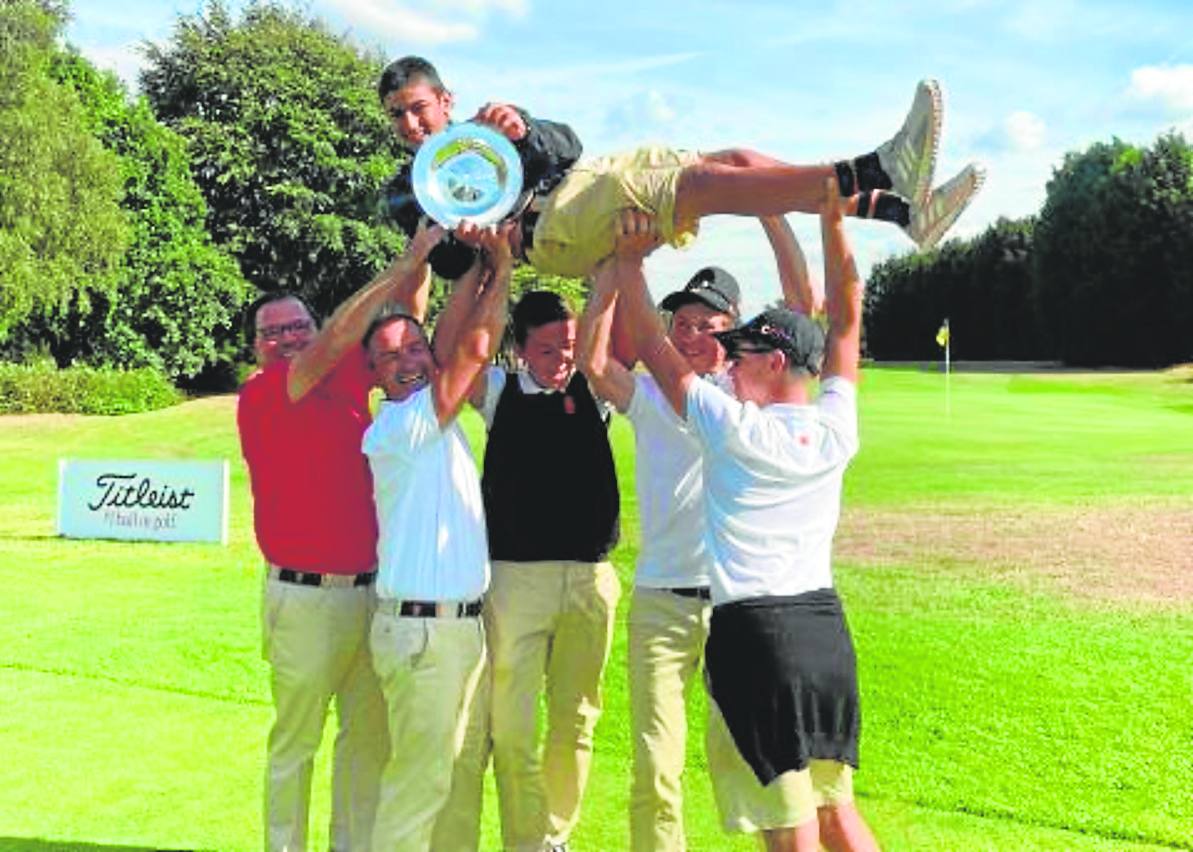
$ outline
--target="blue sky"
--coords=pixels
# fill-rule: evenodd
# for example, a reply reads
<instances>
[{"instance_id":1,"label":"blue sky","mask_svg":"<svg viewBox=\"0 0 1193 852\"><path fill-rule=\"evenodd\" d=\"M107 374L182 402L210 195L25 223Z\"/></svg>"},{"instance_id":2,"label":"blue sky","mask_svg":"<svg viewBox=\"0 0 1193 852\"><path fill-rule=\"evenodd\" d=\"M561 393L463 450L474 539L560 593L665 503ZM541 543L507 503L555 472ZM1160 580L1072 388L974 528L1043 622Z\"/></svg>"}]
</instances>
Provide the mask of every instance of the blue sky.
<instances>
[{"instance_id":1,"label":"blue sky","mask_svg":"<svg viewBox=\"0 0 1193 852\"><path fill-rule=\"evenodd\" d=\"M1065 153L1114 136L1146 145L1169 127L1193 133L1193 4L1174 2L1102 2L994 0L942 0L934 5L906 2L702 2L698 0L441 0L420 4L382 0L306 0L304 7L361 44L391 57L417 52L433 61L456 94L458 119L490 100L519 103L533 114L567 122L579 133L588 154L607 153L650 141L697 149L748 147L791 162L818 162L869 151L899 126L918 79L935 76L945 89L945 113L937 183L976 159L989 169L986 187L952 232L972 236L1000 216L1017 217L1038 211L1052 170ZM176 17L201 10L200 0L75 0L67 38L96 63L135 83L141 42L166 40ZM779 291L768 244L753 220L716 217L706 221L696 245L687 251L660 250L648 262L648 276L656 296L678 287L700 266L712 262L731 270L743 285L747 314L774 298ZM862 269L912 246L897 228L857 222L851 229ZM789 217L819 278L819 235L814 216Z\"/></svg>"}]
</instances>

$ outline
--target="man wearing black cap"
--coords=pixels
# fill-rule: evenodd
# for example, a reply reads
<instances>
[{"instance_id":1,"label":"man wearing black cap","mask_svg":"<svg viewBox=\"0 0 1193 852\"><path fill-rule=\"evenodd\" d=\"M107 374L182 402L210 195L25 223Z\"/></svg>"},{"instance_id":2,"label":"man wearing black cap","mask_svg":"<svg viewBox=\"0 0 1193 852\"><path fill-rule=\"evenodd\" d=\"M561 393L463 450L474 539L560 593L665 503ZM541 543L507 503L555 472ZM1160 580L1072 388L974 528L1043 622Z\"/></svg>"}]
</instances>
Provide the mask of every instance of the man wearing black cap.
<instances>
[{"instance_id":1,"label":"man wearing black cap","mask_svg":"<svg viewBox=\"0 0 1193 852\"><path fill-rule=\"evenodd\" d=\"M618 341L614 358L609 353L615 302L615 279L606 271L598 276L579 331L582 367L598 393L618 407L634 425L636 445L636 483L642 533L629 618L628 656L633 762L630 815L631 849L635 852L684 850L681 779L686 749L685 693L700 667L708 632L710 556L704 544L701 449L693 433L675 414L653 378L628 370L623 341ZM738 322L740 289L734 277L720 267L707 267L694 274L683 289L669 294L660 305L671 314L668 337L694 373L729 389L725 368L725 351L712 334L732 328ZM761 220L774 248L785 299L793 307L807 312L816 309L818 297L809 280L805 260L784 218Z\"/></svg>"},{"instance_id":2,"label":"man wearing black cap","mask_svg":"<svg viewBox=\"0 0 1193 852\"><path fill-rule=\"evenodd\" d=\"M640 259L619 256L612 273L640 354L669 402L701 446L712 605L706 665L715 711L711 732L724 724L734 747L719 748L710 740L709 764L719 805L728 830L760 830L768 849L877 849L874 839L852 800L852 771L858 760L859 713L854 649L832 581L831 546L838 520L844 470L858 448L856 403L862 288L844 232L840 201L834 186L828 184L822 217L829 338L813 320L786 309L769 309L741 327L715 335L727 351L736 398L698 376L660 329L642 279ZM650 222L622 221L623 241L647 244L656 237ZM822 375L819 395L812 398L812 381Z\"/></svg>"}]
</instances>

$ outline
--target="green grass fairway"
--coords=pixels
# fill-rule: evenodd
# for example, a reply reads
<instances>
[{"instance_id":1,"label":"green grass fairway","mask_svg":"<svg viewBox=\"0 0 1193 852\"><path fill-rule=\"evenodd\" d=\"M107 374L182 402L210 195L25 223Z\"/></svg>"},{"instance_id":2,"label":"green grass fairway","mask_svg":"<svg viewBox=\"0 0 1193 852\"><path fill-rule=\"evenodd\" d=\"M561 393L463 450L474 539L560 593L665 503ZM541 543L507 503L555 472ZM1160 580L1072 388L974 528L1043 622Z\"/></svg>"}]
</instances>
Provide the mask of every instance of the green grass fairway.
<instances>
[{"instance_id":1,"label":"green grass fairway","mask_svg":"<svg viewBox=\"0 0 1193 852\"><path fill-rule=\"evenodd\" d=\"M872 368L862 385L862 451L848 475L836 573L858 648L865 717L858 798L884 848L894 850L1124 850L1193 848L1193 378L1189 372L1121 374L954 374L947 402L941 374ZM118 418L46 416L0 419L0 851L259 849L264 740L271 716L260 646L260 559L253 540L246 478L235 435L233 397L198 400L169 410ZM57 458L70 457L231 459L232 523L229 547L60 540L53 535ZM599 726L594 771L573 851L617 852L626 848L629 770L624 628L619 630L606 682L606 712ZM686 818L691 850L753 850L755 842L719 831L702 752L704 697L692 697ZM625 541L614 556L628 592L638 533L629 424L619 419L612 429L624 488ZM312 849L326 848L328 756L324 747L316 774ZM497 849L496 803L490 782L483 849ZM470 413L465 424L479 447L480 422Z\"/></svg>"}]
</instances>

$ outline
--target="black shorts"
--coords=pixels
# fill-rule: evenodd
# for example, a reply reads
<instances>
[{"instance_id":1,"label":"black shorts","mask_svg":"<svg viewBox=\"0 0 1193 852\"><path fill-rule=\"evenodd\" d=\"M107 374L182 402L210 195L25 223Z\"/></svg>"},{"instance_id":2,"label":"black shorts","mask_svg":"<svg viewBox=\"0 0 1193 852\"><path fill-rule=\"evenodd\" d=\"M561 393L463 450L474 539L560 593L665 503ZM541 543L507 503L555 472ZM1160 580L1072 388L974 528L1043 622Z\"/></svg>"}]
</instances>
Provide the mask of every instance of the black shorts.
<instances>
[{"instance_id":1,"label":"black shorts","mask_svg":"<svg viewBox=\"0 0 1193 852\"><path fill-rule=\"evenodd\" d=\"M829 587L794 596L753 598L713 607L705 660L712 694L740 753L764 786L786 771L806 769L810 758L833 760L857 767L860 723L855 651L836 591Z\"/></svg>"}]
</instances>

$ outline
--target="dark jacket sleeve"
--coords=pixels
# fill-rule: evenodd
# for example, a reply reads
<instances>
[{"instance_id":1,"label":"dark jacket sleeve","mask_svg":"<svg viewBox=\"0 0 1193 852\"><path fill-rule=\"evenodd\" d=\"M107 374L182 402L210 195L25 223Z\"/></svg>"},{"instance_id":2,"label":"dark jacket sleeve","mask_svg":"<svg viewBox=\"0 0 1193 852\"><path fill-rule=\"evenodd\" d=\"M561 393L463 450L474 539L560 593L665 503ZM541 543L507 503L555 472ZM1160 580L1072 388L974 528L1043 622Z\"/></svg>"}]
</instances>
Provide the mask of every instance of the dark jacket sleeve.
<instances>
[{"instance_id":1,"label":"dark jacket sleeve","mask_svg":"<svg viewBox=\"0 0 1193 852\"><path fill-rule=\"evenodd\" d=\"M582 151L581 141L567 124L532 118L525 110L518 109L527 127L527 136L515 143L523 165L524 187L538 194L545 194L561 181L570 167L580 158Z\"/></svg>"},{"instance_id":2,"label":"dark jacket sleeve","mask_svg":"<svg viewBox=\"0 0 1193 852\"><path fill-rule=\"evenodd\" d=\"M409 239L416 233L419 221L424 214L413 192L411 180L411 164L406 162L399 170L383 187L382 198L382 216L401 229ZM477 250L458 241L454 236L449 234L429 253L428 262L436 275L449 280L457 279L473 265L477 255Z\"/></svg>"}]
</instances>

